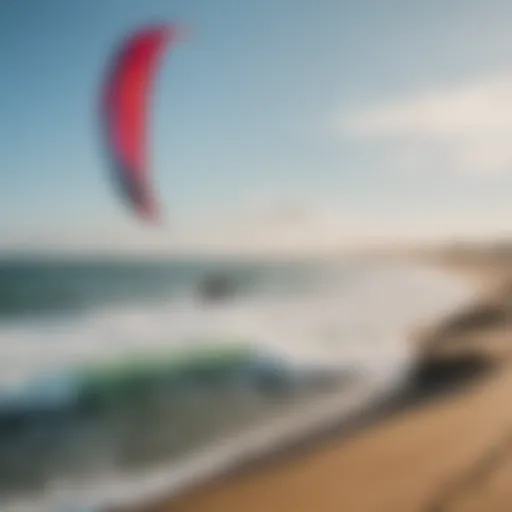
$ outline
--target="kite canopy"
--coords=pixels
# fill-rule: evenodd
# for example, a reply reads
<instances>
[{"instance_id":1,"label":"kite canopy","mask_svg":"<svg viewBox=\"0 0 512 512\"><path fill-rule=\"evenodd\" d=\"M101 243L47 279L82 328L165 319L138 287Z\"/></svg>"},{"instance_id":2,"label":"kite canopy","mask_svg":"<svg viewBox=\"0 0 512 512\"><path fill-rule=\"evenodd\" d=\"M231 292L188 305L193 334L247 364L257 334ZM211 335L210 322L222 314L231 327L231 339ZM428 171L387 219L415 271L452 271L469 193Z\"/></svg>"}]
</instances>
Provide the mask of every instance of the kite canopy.
<instances>
[{"instance_id":1,"label":"kite canopy","mask_svg":"<svg viewBox=\"0 0 512 512\"><path fill-rule=\"evenodd\" d=\"M163 53L169 44L177 40L177 27L170 25L159 25L145 28L134 33L124 42L115 57L113 65L106 82L103 98L101 115L105 133L107 150L113 165L114 174L124 197L139 216L147 220L155 220L158 216L158 208L150 183L150 172L148 164L148 134L147 125L151 91L156 71Z\"/></svg>"}]
</instances>

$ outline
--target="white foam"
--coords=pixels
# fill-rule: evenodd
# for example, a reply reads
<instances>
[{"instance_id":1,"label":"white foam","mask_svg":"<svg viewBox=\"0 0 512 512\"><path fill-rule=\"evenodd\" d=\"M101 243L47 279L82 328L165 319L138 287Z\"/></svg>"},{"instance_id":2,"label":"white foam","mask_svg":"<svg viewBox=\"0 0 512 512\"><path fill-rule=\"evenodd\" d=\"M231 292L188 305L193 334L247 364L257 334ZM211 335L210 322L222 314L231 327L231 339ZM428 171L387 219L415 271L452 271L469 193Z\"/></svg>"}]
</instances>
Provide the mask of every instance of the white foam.
<instances>
[{"instance_id":1,"label":"white foam","mask_svg":"<svg viewBox=\"0 0 512 512\"><path fill-rule=\"evenodd\" d=\"M19 380L79 362L111 359L133 352L167 351L172 348L186 347L199 340L203 343L252 343L283 354L293 360L305 359L312 362L348 362L352 353L364 358L381 351L394 350L413 326L426 323L460 305L471 293L466 283L456 281L436 270L388 265L372 268L337 288L328 288L311 296L283 297L261 296L206 309L190 299L154 305L143 304L122 309L105 310L68 320L0 328L0 384Z\"/></svg>"}]
</instances>

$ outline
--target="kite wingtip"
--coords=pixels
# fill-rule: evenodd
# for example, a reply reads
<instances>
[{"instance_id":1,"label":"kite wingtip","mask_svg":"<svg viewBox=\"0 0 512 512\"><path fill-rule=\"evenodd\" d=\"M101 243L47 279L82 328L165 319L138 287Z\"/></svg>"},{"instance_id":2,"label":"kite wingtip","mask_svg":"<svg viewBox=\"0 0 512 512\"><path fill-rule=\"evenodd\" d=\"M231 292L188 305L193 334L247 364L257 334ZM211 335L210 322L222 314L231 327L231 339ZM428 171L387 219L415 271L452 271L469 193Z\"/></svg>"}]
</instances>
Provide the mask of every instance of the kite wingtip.
<instances>
[{"instance_id":1,"label":"kite wingtip","mask_svg":"<svg viewBox=\"0 0 512 512\"><path fill-rule=\"evenodd\" d=\"M151 34L162 38L168 41L181 42L190 40L191 31L190 27L178 22L155 22L153 23L148 23L142 27L138 27L131 32L127 38L130 39L138 35L145 34Z\"/></svg>"},{"instance_id":2,"label":"kite wingtip","mask_svg":"<svg viewBox=\"0 0 512 512\"><path fill-rule=\"evenodd\" d=\"M158 222L160 218L160 213L156 203L146 198L143 202L139 203L137 210L138 215L141 220L148 223L152 224Z\"/></svg>"}]
</instances>

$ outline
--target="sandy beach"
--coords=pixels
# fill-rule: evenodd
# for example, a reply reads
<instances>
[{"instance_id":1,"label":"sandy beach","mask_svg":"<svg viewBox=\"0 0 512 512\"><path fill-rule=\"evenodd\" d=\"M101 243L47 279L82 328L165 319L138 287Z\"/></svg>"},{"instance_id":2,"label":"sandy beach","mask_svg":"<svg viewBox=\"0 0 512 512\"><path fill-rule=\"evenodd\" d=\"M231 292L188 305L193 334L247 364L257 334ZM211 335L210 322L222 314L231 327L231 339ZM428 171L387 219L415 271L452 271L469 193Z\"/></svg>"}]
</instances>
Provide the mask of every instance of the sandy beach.
<instances>
[{"instance_id":1,"label":"sandy beach","mask_svg":"<svg viewBox=\"0 0 512 512\"><path fill-rule=\"evenodd\" d=\"M263 510L286 512L373 512L510 511L512 506L512 410L509 405L512 384L512 258L490 253L467 253L431 254L424 259L463 274L476 282L481 294L475 298L475 305L412 339L420 352L417 371L409 389L384 411L348 432L332 432L290 453L280 455L209 483L170 501L146 508L145 512L258 512Z\"/></svg>"}]
</instances>

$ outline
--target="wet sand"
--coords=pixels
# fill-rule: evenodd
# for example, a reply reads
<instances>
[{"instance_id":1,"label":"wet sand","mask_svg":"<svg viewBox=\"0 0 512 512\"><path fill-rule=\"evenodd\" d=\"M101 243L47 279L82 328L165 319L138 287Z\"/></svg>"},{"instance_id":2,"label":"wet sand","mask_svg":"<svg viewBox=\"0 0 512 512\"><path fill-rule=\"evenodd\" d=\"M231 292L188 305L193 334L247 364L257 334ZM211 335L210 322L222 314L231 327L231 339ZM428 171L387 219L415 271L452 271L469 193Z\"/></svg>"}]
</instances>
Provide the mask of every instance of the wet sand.
<instances>
[{"instance_id":1,"label":"wet sand","mask_svg":"<svg viewBox=\"0 0 512 512\"><path fill-rule=\"evenodd\" d=\"M512 288L512 259L498 263L491 256L466 257L429 257L441 265L463 273L481 285L482 294L471 308L411 340L420 347L421 357L411 386L394 401L350 429L333 430L297 448L213 481L172 500L146 508L144 512L343 512L411 512L478 511L509 512L512 508Z\"/></svg>"}]
</instances>

